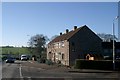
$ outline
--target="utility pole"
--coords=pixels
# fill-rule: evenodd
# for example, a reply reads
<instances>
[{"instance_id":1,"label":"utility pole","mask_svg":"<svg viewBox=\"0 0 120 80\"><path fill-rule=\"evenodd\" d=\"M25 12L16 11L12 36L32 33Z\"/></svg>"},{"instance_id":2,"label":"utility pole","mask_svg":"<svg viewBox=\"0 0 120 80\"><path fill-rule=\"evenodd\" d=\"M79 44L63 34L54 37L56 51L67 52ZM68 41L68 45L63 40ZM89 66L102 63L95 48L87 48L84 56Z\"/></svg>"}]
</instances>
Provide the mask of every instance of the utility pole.
<instances>
[{"instance_id":1,"label":"utility pole","mask_svg":"<svg viewBox=\"0 0 120 80\"><path fill-rule=\"evenodd\" d=\"M113 34L113 70L115 70L115 23L114 25L115 19L116 21L119 17L118 15L113 21L113 30L112 28L113 32L112 30Z\"/></svg>"},{"instance_id":2,"label":"utility pole","mask_svg":"<svg viewBox=\"0 0 120 80\"><path fill-rule=\"evenodd\" d=\"M114 25L114 20L113 22L113 70L115 70L115 43L114 38L115 34Z\"/></svg>"}]
</instances>

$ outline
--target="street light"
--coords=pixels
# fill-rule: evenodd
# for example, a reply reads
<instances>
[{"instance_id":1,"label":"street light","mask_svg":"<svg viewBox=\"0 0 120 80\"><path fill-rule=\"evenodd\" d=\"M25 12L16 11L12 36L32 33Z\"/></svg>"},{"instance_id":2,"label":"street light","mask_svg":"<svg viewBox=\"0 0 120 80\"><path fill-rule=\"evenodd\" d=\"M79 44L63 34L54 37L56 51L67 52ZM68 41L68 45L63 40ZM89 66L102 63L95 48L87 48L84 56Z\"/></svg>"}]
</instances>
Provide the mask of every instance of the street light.
<instances>
[{"instance_id":1,"label":"street light","mask_svg":"<svg viewBox=\"0 0 120 80\"><path fill-rule=\"evenodd\" d=\"M115 70L115 40L114 42L115 36L115 28L114 30L115 24L114 26L115 19L116 21L119 17L118 15L113 21L113 70Z\"/></svg>"}]
</instances>

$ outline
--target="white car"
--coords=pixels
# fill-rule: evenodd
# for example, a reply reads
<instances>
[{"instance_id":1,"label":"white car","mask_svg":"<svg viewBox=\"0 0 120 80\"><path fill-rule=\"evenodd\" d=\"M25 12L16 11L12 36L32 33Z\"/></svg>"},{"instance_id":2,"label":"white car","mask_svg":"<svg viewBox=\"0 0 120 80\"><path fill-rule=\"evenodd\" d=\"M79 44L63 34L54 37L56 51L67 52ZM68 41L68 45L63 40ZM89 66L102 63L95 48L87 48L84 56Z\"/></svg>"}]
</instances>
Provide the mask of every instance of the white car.
<instances>
[{"instance_id":1,"label":"white car","mask_svg":"<svg viewBox=\"0 0 120 80\"><path fill-rule=\"evenodd\" d=\"M28 59L27 55L21 55L21 60L28 60Z\"/></svg>"}]
</instances>

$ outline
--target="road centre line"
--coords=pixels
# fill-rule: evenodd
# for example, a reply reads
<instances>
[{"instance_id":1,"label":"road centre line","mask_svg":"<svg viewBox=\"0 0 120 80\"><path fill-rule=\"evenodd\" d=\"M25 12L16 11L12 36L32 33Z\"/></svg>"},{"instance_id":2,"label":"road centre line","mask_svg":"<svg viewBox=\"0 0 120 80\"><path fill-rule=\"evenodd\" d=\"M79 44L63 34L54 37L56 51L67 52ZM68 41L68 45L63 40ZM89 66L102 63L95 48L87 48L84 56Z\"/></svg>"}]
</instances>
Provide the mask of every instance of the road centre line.
<instances>
[{"instance_id":1,"label":"road centre line","mask_svg":"<svg viewBox=\"0 0 120 80\"><path fill-rule=\"evenodd\" d=\"M20 64L19 70L20 74L20 80L24 80L24 78L22 74L22 67L25 67ZM28 80L32 80L31 77L27 77Z\"/></svg>"},{"instance_id":2,"label":"road centre line","mask_svg":"<svg viewBox=\"0 0 120 80\"><path fill-rule=\"evenodd\" d=\"M19 69L20 75L20 79L23 80L22 72L21 63Z\"/></svg>"}]
</instances>

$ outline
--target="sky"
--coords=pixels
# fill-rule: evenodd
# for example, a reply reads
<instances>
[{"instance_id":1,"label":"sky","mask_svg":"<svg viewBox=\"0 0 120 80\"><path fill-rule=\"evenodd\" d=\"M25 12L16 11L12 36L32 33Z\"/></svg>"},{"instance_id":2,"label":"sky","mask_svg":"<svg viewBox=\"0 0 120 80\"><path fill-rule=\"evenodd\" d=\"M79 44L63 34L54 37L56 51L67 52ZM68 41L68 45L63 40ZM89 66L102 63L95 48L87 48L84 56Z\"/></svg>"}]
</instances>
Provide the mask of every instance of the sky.
<instances>
[{"instance_id":1,"label":"sky","mask_svg":"<svg viewBox=\"0 0 120 80\"><path fill-rule=\"evenodd\" d=\"M79 27L85 25L87 25L90 29L96 33L103 33L112 34L112 25L113 21L118 14L118 3L116 2L3 2L2 5L2 44L0 44L0 45L5 46L9 46L7 45L14 46L27 46L27 43L31 36L33 36L37 34L42 34L50 38L55 35L59 35L60 32L64 33L66 29L72 30L74 25ZM118 36L118 20L114 21L115 25L115 35Z\"/></svg>"},{"instance_id":2,"label":"sky","mask_svg":"<svg viewBox=\"0 0 120 80\"><path fill-rule=\"evenodd\" d=\"M0 0L3 2L29 2L27 1L32 2L118 2L120 0Z\"/></svg>"}]
</instances>

